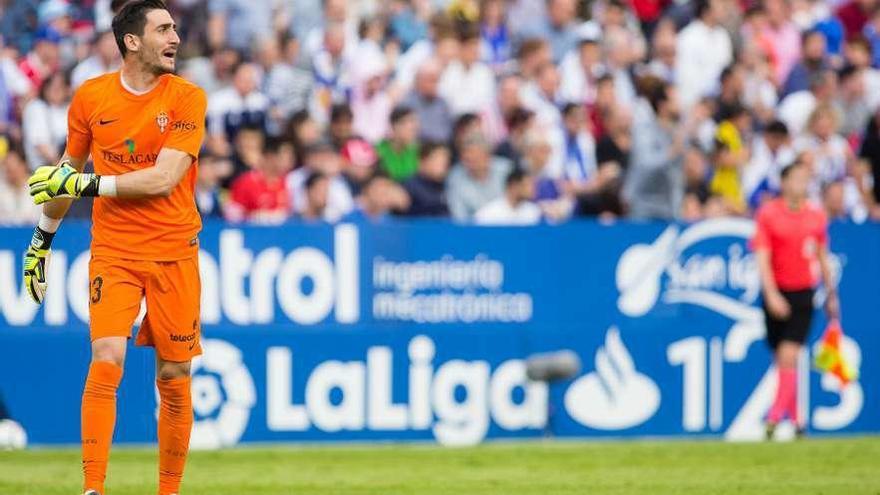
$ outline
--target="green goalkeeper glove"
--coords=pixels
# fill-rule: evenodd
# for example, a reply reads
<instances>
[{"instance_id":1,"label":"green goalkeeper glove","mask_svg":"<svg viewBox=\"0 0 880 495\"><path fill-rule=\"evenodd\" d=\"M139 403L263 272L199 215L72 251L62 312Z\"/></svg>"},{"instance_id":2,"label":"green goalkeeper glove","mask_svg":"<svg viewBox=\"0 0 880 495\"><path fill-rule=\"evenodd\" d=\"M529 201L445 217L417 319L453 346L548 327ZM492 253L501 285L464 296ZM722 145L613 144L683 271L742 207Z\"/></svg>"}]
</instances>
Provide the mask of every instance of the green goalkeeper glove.
<instances>
[{"instance_id":1,"label":"green goalkeeper glove","mask_svg":"<svg viewBox=\"0 0 880 495\"><path fill-rule=\"evenodd\" d=\"M57 166L40 166L28 180L31 195L37 205L44 203L56 198L77 198L89 196L98 196L100 177L94 174L79 173L68 161L63 161Z\"/></svg>"},{"instance_id":2,"label":"green goalkeeper glove","mask_svg":"<svg viewBox=\"0 0 880 495\"><path fill-rule=\"evenodd\" d=\"M43 231L40 227L36 227L34 231L32 239L24 257L23 271L24 277L23 277L25 288L31 298L38 304L42 303L47 289L46 272L50 254L50 247L54 234Z\"/></svg>"}]
</instances>

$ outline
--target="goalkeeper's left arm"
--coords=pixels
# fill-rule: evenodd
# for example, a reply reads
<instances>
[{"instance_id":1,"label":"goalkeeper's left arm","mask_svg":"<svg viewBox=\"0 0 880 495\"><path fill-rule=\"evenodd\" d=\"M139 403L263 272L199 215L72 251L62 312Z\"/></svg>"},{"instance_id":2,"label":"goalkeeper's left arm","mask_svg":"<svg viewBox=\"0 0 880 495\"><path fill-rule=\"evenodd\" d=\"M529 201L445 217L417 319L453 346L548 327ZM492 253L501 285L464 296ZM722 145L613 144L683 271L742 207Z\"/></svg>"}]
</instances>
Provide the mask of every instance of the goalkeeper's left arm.
<instances>
[{"instance_id":1,"label":"goalkeeper's left arm","mask_svg":"<svg viewBox=\"0 0 880 495\"><path fill-rule=\"evenodd\" d=\"M68 197L45 203L43 207L43 213L38 224L35 228L30 242L24 256L23 271L23 279L25 288L30 297L38 304L42 303L47 289L46 275L52 241L62 220L70 207L72 199ZM78 158L66 153L58 166L44 167L39 168L57 170L64 166L69 167L75 174L83 169L87 157Z\"/></svg>"},{"instance_id":2,"label":"goalkeeper's left arm","mask_svg":"<svg viewBox=\"0 0 880 495\"><path fill-rule=\"evenodd\" d=\"M186 152L164 147L157 156L156 165L116 176L105 176L81 172L86 159L76 159L66 154L57 166L44 166L37 169L28 181L30 193L36 204L44 204L44 212L39 224L35 229L30 245L25 255L24 268L24 281L26 289L34 302L41 303L46 291L46 270L52 239L72 200L83 197L95 197L99 196L127 198L167 197L171 194L193 162L193 157Z\"/></svg>"}]
</instances>

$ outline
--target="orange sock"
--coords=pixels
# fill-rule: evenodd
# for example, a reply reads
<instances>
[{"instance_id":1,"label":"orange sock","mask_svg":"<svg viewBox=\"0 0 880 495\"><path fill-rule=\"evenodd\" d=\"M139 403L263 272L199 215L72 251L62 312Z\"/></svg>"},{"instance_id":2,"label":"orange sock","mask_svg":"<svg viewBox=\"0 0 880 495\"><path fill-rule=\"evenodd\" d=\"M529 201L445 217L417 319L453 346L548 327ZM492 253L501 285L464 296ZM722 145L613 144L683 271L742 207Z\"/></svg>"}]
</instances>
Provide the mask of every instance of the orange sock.
<instances>
[{"instance_id":1,"label":"orange sock","mask_svg":"<svg viewBox=\"0 0 880 495\"><path fill-rule=\"evenodd\" d=\"M191 377L185 377L169 380L157 380L161 401L158 423L159 461L159 495L169 495L178 493L188 453L190 436L193 423L193 414L191 392Z\"/></svg>"},{"instance_id":2,"label":"orange sock","mask_svg":"<svg viewBox=\"0 0 880 495\"><path fill-rule=\"evenodd\" d=\"M92 489L103 493L109 455L116 418L116 392L123 374L123 369L111 362L93 362L90 366L82 398L81 415L82 459L84 478L84 490Z\"/></svg>"}]
</instances>

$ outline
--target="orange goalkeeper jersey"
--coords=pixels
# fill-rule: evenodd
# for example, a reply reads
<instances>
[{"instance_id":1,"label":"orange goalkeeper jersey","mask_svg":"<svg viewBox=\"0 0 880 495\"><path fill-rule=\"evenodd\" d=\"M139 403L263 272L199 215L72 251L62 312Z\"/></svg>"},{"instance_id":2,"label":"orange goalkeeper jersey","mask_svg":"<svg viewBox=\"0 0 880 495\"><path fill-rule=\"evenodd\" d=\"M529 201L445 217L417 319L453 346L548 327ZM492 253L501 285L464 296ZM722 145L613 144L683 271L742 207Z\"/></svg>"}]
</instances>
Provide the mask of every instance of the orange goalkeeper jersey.
<instances>
[{"instance_id":1,"label":"orange goalkeeper jersey","mask_svg":"<svg viewBox=\"0 0 880 495\"><path fill-rule=\"evenodd\" d=\"M189 153L195 161L170 196L143 199L95 198L92 219L92 255L136 260L173 261L196 255L198 248L197 235L201 228L201 222L194 198L198 155L205 133L206 96L203 90L178 76L168 74L160 77L158 85L146 94L138 95L124 88L119 71L88 80L76 91L69 110L67 151L73 157L92 156L96 173L100 175L120 175L155 165L161 148L170 148Z\"/></svg>"}]
</instances>

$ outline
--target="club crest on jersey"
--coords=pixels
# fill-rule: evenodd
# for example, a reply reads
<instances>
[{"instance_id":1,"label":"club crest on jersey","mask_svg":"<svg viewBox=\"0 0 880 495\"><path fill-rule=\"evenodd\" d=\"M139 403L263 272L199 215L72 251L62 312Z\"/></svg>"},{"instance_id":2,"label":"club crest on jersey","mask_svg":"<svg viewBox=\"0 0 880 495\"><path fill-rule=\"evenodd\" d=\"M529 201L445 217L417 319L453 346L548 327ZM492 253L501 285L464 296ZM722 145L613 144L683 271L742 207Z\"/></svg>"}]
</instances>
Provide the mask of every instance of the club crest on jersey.
<instances>
[{"instance_id":1,"label":"club crest on jersey","mask_svg":"<svg viewBox=\"0 0 880 495\"><path fill-rule=\"evenodd\" d=\"M167 114L163 110L156 116L156 121L160 131L160 133L164 133L165 130L169 123L169 118Z\"/></svg>"}]
</instances>

